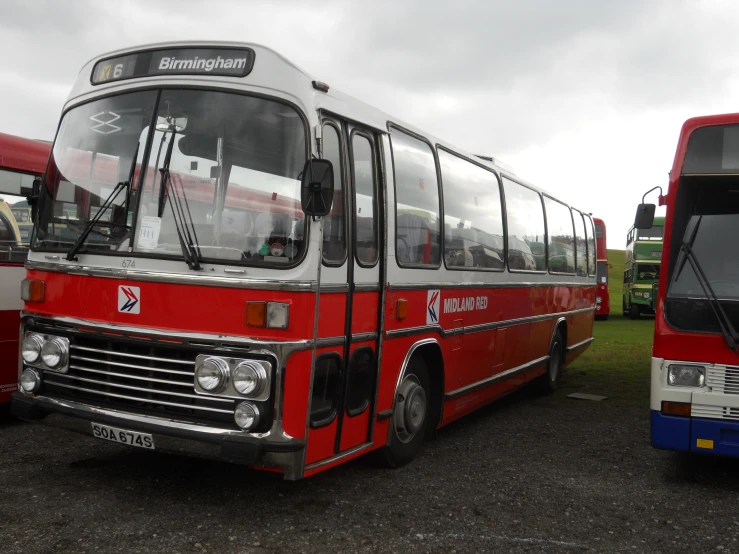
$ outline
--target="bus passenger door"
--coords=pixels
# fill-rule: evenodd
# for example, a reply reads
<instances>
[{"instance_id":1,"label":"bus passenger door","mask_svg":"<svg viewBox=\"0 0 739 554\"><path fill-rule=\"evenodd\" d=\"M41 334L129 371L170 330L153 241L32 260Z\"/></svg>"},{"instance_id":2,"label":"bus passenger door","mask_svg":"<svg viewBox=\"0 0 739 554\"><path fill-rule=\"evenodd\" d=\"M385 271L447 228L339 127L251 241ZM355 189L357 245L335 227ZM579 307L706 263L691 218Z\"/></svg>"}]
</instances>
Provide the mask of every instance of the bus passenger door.
<instances>
[{"instance_id":1,"label":"bus passenger door","mask_svg":"<svg viewBox=\"0 0 739 554\"><path fill-rule=\"evenodd\" d=\"M335 194L331 212L323 221L323 262L321 272L318 339L326 345L319 346L313 370L313 382L307 451L305 461L307 469L344 451L367 442L370 435L377 377L377 355L380 290L380 262L381 254L379 225L381 212L378 143L374 132L358 128L331 116L323 118L322 133L322 157L331 161L334 167Z\"/></svg>"},{"instance_id":2,"label":"bus passenger door","mask_svg":"<svg viewBox=\"0 0 739 554\"><path fill-rule=\"evenodd\" d=\"M350 191L348 195L351 206L351 229L350 256L347 277L348 286L346 331L347 345L345 353L346 368L343 385L343 404L339 417L335 447L335 453L345 451L369 441L374 409L374 401L378 370L377 352L379 315L381 292L380 282L381 246L382 235L380 228L382 205L380 190L380 169L379 142L375 132L345 123L347 144Z\"/></svg>"}]
</instances>

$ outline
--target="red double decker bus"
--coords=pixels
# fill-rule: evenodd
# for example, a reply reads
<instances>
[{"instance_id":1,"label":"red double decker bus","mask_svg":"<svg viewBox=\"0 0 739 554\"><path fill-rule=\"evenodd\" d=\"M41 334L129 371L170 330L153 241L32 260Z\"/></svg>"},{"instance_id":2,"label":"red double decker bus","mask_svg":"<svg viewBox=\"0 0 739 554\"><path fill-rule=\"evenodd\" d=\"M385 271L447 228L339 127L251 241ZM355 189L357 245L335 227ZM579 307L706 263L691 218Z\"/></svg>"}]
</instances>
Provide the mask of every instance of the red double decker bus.
<instances>
[{"instance_id":1,"label":"red double decker bus","mask_svg":"<svg viewBox=\"0 0 739 554\"><path fill-rule=\"evenodd\" d=\"M23 305L20 295L21 282L25 275L24 265L27 249L24 245L28 243L30 235L30 210L19 206L31 192L33 180L42 174L48 160L51 147L50 143L43 142L0 133L0 404L8 404L10 395L17 387L18 326Z\"/></svg>"},{"instance_id":2,"label":"red double decker bus","mask_svg":"<svg viewBox=\"0 0 739 554\"><path fill-rule=\"evenodd\" d=\"M739 348L739 246L735 238L739 233L739 114L690 118L682 127L670 176L668 194L659 198L667 206L656 312L651 378L651 425L653 446L671 450L707 454L739 456ZM655 205L641 204L637 212L636 227L640 229L651 228Z\"/></svg>"},{"instance_id":3,"label":"red double decker bus","mask_svg":"<svg viewBox=\"0 0 739 554\"><path fill-rule=\"evenodd\" d=\"M595 228L597 263L596 279L597 283L596 291L596 311L595 318L599 320L607 320L610 313L610 297L608 283L608 260L606 236L606 227L604 221L598 218L593 218Z\"/></svg>"},{"instance_id":4,"label":"red double decker bus","mask_svg":"<svg viewBox=\"0 0 739 554\"><path fill-rule=\"evenodd\" d=\"M596 264L595 233L591 217L516 177L512 172L457 148L318 81L273 51L258 45L173 43L120 51L92 60L83 70L65 106L50 162L39 191L38 214L24 283L23 342L18 364L20 391L13 396L13 413L28 420L54 419L56 425L131 446L211 456L283 473L286 479L299 479L376 449L391 467L410 461L436 429L531 381L553 391L563 368L592 342Z\"/></svg>"}]
</instances>

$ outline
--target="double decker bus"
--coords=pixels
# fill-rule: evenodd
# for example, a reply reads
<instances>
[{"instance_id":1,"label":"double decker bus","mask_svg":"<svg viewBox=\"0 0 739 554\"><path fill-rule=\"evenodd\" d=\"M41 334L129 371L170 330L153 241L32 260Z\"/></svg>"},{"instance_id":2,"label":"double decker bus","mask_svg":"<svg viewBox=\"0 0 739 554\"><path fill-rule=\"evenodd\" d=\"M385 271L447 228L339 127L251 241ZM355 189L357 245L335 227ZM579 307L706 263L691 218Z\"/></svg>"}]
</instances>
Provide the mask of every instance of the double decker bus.
<instances>
[{"instance_id":1,"label":"double decker bus","mask_svg":"<svg viewBox=\"0 0 739 554\"><path fill-rule=\"evenodd\" d=\"M390 467L410 462L437 429L532 381L549 392L555 388L563 367L582 353L592 340L597 262L592 218L494 164L455 147L320 82L267 47L234 43L169 43L119 51L91 60L82 70L63 111L50 162L39 191L38 214L23 289L22 345L18 365L20 389L13 397L13 413L26 420L44 420L102 439L146 449L172 450L219 458L282 473L287 480L309 476L374 450Z\"/></svg>"},{"instance_id":2,"label":"double decker bus","mask_svg":"<svg viewBox=\"0 0 739 554\"><path fill-rule=\"evenodd\" d=\"M610 313L610 296L608 284L608 271L609 267L607 249L606 227L604 221L598 218L593 218L595 230L597 263L596 276L597 285L596 290L596 310L595 319L600 320L607 320Z\"/></svg>"},{"instance_id":3,"label":"double decker bus","mask_svg":"<svg viewBox=\"0 0 739 554\"><path fill-rule=\"evenodd\" d=\"M625 254L625 259L623 287L623 315L633 319L638 319L641 314L655 314L663 247L664 217L655 217L652 226L648 229L638 229L633 226L628 230Z\"/></svg>"},{"instance_id":4,"label":"double decker bus","mask_svg":"<svg viewBox=\"0 0 739 554\"><path fill-rule=\"evenodd\" d=\"M25 196L31 193L33 180L43 173L48 160L51 147L50 143L0 133L0 404L7 406L11 392L16 390L17 383L18 331L20 312L23 306L20 295L21 282L25 276L24 263L32 225L28 211L22 207L25 202Z\"/></svg>"},{"instance_id":5,"label":"double decker bus","mask_svg":"<svg viewBox=\"0 0 739 554\"><path fill-rule=\"evenodd\" d=\"M651 366L651 417L652 445L659 448L685 452L739 456L739 347L739 246L733 238L739 233L739 114L689 118L682 127L672 168L666 197L660 197L660 205L666 205L664 244L656 313L653 354ZM637 212L636 228L650 228L654 205L641 204Z\"/></svg>"}]
</instances>

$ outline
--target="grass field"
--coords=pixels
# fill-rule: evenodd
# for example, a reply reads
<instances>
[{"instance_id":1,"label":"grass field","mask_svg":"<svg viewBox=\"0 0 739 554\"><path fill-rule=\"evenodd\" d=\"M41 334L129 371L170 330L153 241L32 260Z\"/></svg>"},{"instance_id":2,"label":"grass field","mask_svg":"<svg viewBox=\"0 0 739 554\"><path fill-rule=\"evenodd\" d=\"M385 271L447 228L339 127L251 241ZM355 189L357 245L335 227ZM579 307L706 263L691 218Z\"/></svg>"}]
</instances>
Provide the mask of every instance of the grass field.
<instances>
[{"instance_id":1,"label":"grass field","mask_svg":"<svg viewBox=\"0 0 739 554\"><path fill-rule=\"evenodd\" d=\"M609 290L611 298L611 311L608 321L595 321L594 341L586 352L572 364L564 374L561 389L564 393L583 392L608 396L610 403L626 405L646 405L649 397L650 373L650 363L655 319L644 316L638 321L632 321L622 316L622 302L624 251L618 250L609 250Z\"/></svg>"}]
</instances>

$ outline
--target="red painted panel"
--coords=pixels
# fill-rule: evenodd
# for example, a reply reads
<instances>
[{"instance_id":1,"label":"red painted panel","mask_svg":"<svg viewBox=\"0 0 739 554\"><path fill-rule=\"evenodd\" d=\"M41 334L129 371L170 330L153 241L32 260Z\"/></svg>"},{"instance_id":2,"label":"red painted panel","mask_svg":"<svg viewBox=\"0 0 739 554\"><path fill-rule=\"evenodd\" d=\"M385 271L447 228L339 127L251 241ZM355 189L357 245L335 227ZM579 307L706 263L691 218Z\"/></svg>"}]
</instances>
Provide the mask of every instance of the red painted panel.
<instances>
[{"instance_id":1,"label":"red painted panel","mask_svg":"<svg viewBox=\"0 0 739 554\"><path fill-rule=\"evenodd\" d=\"M353 294L352 313L352 334L360 333L377 332L379 302L379 292L359 292Z\"/></svg>"},{"instance_id":2,"label":"red painted panel","mask_svg":"<svg viewBox=\"0 0 739 554\"><path fill-rule=\"evenodd\" d=\"M318 337L323 338L344 336L345 332L345 319L346 293L321 293L320 297L319 312Z\"/></svg>"},{"instance_id":3,"label":"red painted panel","mask_svg":"<svg viewBox=\"0 0 739 554\"><path fill-rule=\"evenodd\" d=\"M20 310L0 310L0 341L17 341L19 336L20 322Z\"/></svg>"},{"instance_id":4,"label":"red painted panel","mask_svg":"<svg viewBox=\"0 0 739 554\"><path fill-rule=\"evenodd\" d=\"M318 429L309 429L306 458L306 465L328 458L334 455L334 449L338 418L335 418L333 422L325 427Z\"/></svg>"},{"instance_id":5,"label":"red painted panel","mask_svg":"<svg viewBox=\"0 0 739 554\"><path fill-rule=\"evenodd\" d=\"M45 303L26 303L26 310L34 313L73 317L104 323L116 323L153 329L244 336L265 340L283 340L312 339L314 320L304 314L314 314L315 297L313 292L297 292L265 291L179 284L148 282L52 273L32 270L27 273L29 278L45 280ZM247 327L245 323L245 307L248 300L285 302L290 304L291 314L289 328L285 330ZM118 312L118 285L140 287L140 314Z\"/></svg>"},{"instance_id":6,"label":"red painted panel","mask_svg":"<svg viewBox=\"0 0 739 554\"><path fill-rule=\"evenodd\" d=\"M304 350L294 354L289 358L285 372L283 396L283 429L289 435L295 438L305 438L306 419L308 411L308 403L310 386L312 350Z\"/></svg>"}]
</instances>

